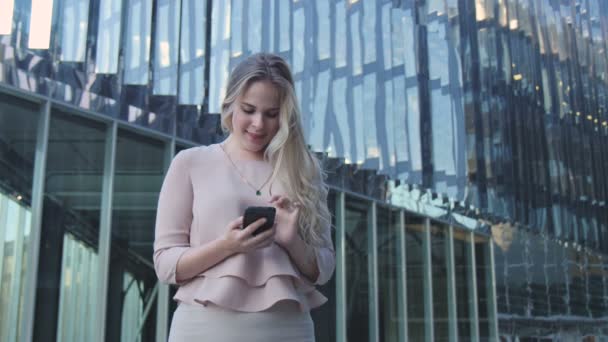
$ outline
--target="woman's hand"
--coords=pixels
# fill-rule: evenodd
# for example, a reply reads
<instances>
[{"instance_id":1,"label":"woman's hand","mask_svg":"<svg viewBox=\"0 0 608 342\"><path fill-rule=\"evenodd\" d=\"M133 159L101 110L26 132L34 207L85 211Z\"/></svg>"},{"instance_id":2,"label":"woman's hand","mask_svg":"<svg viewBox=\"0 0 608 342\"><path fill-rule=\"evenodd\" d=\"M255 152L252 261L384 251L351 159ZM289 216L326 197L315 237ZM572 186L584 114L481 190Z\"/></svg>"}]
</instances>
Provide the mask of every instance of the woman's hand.
<instances>
[{"instance_id":1,"label":"woman's hand","mask_svg":"<svg viewBox=\"0 0 608 342\"><path fill-rule=\"evenodd\" d=\"M275 241L284 248L288 249L298 240L298 223L299 205L293 202L284 196L278 195L274 195L269 202L272 205L276 208L276 212L275 225L280 224L280 229L277 229L275 236Z\"/></svg>"},{"instance_id":2,"label":"woman's hand","mask_svg":"<svg viewBox=\"0 0 608 342\"><path fill-rule=\"evenodd\" d=\"M242 216L228 224L223 238L226 243L226 248L232 253L246 253L261 248L270 246L274 240L275 230L276 225L266 231L263 232L254 236L253 233L266 222L265 218L259 219L242 230L243 218Z\"/></svg>"}]
</instances>

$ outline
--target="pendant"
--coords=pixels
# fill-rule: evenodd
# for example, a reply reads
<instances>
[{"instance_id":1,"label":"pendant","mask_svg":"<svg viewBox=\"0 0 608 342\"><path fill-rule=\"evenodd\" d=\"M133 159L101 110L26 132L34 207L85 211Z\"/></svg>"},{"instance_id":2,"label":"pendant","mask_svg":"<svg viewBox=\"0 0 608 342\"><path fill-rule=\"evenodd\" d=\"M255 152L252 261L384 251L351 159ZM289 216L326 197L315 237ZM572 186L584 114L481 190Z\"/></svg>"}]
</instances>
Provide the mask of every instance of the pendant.
<instances>
[{"instance_id":1,"label":"pendant","mask_svg":"<svg viewBox=\"0 0 608 342\"><path fill-rule=\"evenodd\" d=\"M257 196L261 196L261 191L259 190L257 190L256 193Z\"/></svg>"}]
</instances>

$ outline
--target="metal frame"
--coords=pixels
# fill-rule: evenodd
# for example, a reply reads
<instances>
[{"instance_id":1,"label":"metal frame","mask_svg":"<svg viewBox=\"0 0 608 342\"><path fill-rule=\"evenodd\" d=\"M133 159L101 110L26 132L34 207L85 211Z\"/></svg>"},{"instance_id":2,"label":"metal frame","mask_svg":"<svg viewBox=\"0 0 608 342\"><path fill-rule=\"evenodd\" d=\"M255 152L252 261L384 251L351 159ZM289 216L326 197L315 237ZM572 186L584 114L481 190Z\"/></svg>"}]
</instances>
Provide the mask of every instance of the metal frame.
<instances>
[{"instance_id":1,"label":"metal frame","mask_svg":"<svg viewBox=\"0 0 608 342\"><path fill-rule=\"evenodd\" d=\"M169 285L158 282L158 287L156 321L156 341L165 341L168 339L169 301L170 300L169 295L170 294ZM171 139L165 146L164 168L166 173L174 156L176 143L175 139Z\"/></svg>"},{"instance_id":2,"label":"metal frame","mask_svg":"<svg viewBox=\"0 0 608 342\"><path fill-rule=\"evenodd\" d=\"M469 231L468 236L467 250L466 257L467 263L470 268L470 272L467 274L468 278L469 313L471 337L471 342L479 342L480 337L479 332L478 296L477 287L476 271L475 248L475 234Z\"/></svg>"},{"instance_id":3,"label":"metal frame","mask_svg":"<svg viewBox=\"0 0 608 342\"><path fill-rule=\"evenodd\" d=\"M406 248L407 248L405 228L405 214L403 210L399 210L399 220L398 243L400 247L399 266L400 274L398 278L398 283L399 289L398 293L399 307L399 316L403 320L399 326L399 340L404 342L408 340L408 326L407 303L407 253Z\"/></svg>"},{"instance_id":4,"label":"metal frame","mask_svg":"<svg viewBox=\"0 0 608 342\"><path fill-rule=\"evenodd\" d=\"M46 101L41 104L37 131L32 193L32 214L30 235L30 239L27 251L27 265L25 277L24 301L23 306L22 320L19 325L21 339L28 342L33 340L35 308L36 304L37 280L40 243L45 181L46 161L47 155L51 105L50 101Z\"/></svg>"},{"instance_id":5,"label":"metal frame","mask_svg":"<svg viewBox=\"0 0 608 342\"><path fill-rule=\"evenodd\" d=\"M368 280L370 285L368 301L369 301L369 323L370 327L369 332L369 342L375 342L379 341L379 326L378 275L378 262L377 239L377 211L376 202L374 201L369 204L367 215L368 252L370 257L368 259Z\"/></svg>"},{"instance_id":6,"label":"metal frame","mask_svg":"<svg viewBox=\"0 0 608 342\"><path fill-rule=\"evenodd\" d=\"M431 247L430 218L426 217L425 220L425 229L423 233L423 260L424 268L423 272L424 294L425 322L425 341L434 341L434 325L433 302L433 287L432 270Z\"/></svg>"},{"instance_id":7,"label":"metal frame","mask_svg":"<svg viewBox=\"0 0 608 342\"><path fill-rule=\"evenodd\" d=\"M109 265L111 249L111 229L114 181L117 129L117 124L114 120L108 127L106 133L105 146L104 169L101 206L99 236L99 246L98 251L99 255L98 272L98 286L96 320L99 324L97 326L97 341L101 342L105 342L107 295L109 283Z\"/></svg>"},{"instance_id":8,"label":"metal frame","mask_svg":"<svg viewBox=\"0 0 608 342\"><path fill-rule=\"evenodd\" d=\"M490 340L497 341L499 333L498 327L498 323L496 289L494 254L494 245L492 239L490 239L486 242L488 245L488 252L486 256L486 263L489 267L485 274L487 278L487 305L489 330Z\"/></svg>"},{"instance_id":9,"label":"metal frame","mask_svg":"<svg viewBox=\"0 0 608 342\"><path fill-rule=\"evenodd\" d=\"M6 229L8 225L8 214L9 198L0 192L0 284L2 281L3 276L4 256L4 249L6 233ZM8 320L7 322L2 321L0 324L0 339L8 341L8 336L6 336L8 330L2 330L4 323L8 324Z\"/></svg>"},{"instance_id":10,"label":"metal frame","mask_svg":"<svg viewBox=\"0 0 608 342\"><path fill-rule=\"evenodd\" d=\"M447 234L445 236L446 247L447 287L448 295L447 293L448 303L448 321L449 341L452 342L458 341L458 319L457 310L456 287L455 272L454 249L454 237L453 226L449 225L447 230Z\"/></svg>"},{"instance_id":11,"label":"metal frame","mask_svg":"<svg viewBox=\"0 0 608 342\"><path fill-rule=\"evenodd\" d=\"M346 279L345 258L346 254L345 233L345 192L338 192L336 195L336 237L336 272L335 270L336 281L336 342L347 342L347 307L346 302L347 298L346 293Z\"/></svg>"}]
</instances>

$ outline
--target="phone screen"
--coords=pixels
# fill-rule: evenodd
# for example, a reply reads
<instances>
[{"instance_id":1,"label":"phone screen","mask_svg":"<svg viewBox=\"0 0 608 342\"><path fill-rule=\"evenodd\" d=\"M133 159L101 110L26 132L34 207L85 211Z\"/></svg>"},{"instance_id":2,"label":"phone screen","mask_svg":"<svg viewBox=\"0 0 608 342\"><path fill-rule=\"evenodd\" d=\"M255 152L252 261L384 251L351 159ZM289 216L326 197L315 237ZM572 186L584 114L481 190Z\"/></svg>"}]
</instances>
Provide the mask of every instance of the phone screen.
<instances>
[{"instance_id":1,"label":"phone screen","mask_svg":"<svg viewBox=\"0 0 608 342\"><path fill-rule=\"evenodd\" d=\"M269 229L274 225L276 210L274 207L249 207L245 210L243 224L243 229L256 221L261 218L266 218L266 222L255 231L252 235L256 235L265 231Z\"/></svg>"}]
</instances>

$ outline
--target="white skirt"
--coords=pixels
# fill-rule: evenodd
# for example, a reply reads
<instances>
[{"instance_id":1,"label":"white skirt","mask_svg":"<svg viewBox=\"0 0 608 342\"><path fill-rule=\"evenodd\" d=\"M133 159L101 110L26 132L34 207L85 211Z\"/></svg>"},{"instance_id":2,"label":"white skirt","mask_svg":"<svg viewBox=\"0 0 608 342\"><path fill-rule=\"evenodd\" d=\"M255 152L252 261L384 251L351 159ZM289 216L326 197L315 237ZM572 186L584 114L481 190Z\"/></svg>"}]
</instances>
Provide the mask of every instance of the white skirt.
<instances>
[{"instance_id":1,"label":"white skirt","mask_svg":"<svg viewBox=\"0 0 608 342\"><path fill-rule=\"evenodd\" d=\"M207 341L236 342L270 342L275 341L314 342L314 325L309 312L301 312L298 304L294 302L280 302L266 311L250 313L230 310L211 305L195 305L180 303L173 316L169 337L169 342L190 342Z\"/></svg>"}]
</instances>

